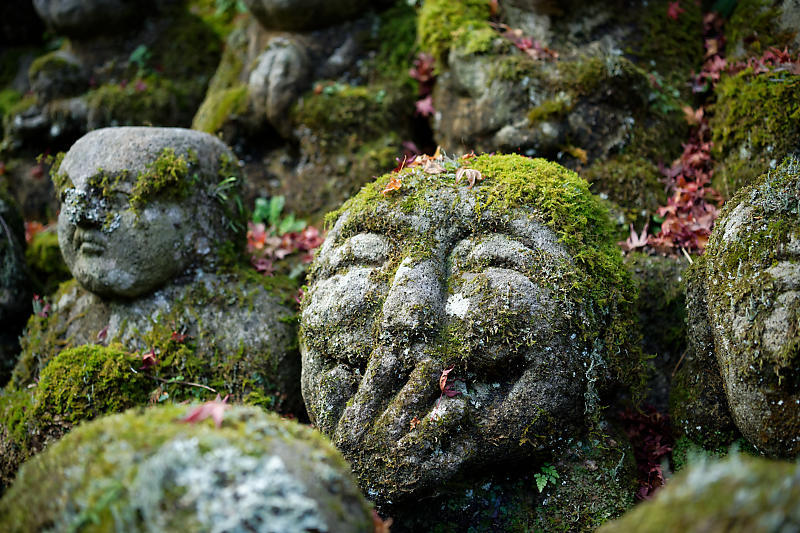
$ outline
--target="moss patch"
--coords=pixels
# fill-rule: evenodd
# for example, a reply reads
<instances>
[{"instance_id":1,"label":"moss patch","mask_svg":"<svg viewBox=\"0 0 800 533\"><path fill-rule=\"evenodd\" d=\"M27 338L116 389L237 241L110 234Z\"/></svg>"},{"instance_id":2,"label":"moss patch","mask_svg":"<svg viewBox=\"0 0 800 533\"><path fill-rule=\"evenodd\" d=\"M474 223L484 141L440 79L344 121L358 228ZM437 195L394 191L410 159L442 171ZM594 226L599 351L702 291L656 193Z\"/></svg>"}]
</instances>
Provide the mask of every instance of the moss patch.
<instances>
[{"instance_id":1,"label":"moss patch","mask_svg":"<svg viewBox=\"0 0 800 533\"><path fill-rule=\"evenodd\" d=\"M25 255L26 262L28 266L40 285L42 294L48 295L54 292L59 284L71 278L72 276L62 257L59 245L57 233L54 228L36 234L26 248Z\"/></svg>"},{"instance_id":2,"label":"moss patch","mask_svg":"<svg viewBox=\"0 0 800 533\"><path fill-rule=\"evenodd\" d=\"M710 121L713 137L714 157L724 162L715 174L713 182L715 188L727 197L731 197L739 187L748 183L774 165L800 146L800 75L780 71L756 74L750 68L732 76L723 76L716 89L717 101L712 108L713 115Z\"/></svg>"},{"instance_id":3,"label":"moss patch","mask_svg":"<svg viewBox=\"0 0 800 533\"><path fill-rule=\"evenodd\" d=\"M771 0L737 0L735 8L730 18L726 23L725 30L728 47L727 52L737 58L760 55L770 47L782 49L790 43L795 33L779 30L776 20L780 15L780 8Z\"/></svg>"},{"instance_id":4,"label":"moss patch","mask_svg":"<svg viewBox=\"0 0 800 533\"><path fill-rule=\"evenodd\" d=\"M247 110L248 97L247 86L240 86L209 93L198 110L192 122L192 128L212 134L220 131L227 121L243 113Z\"/></svg>"},{"instance_id":5,"label":"moss patch","mask_svg":"<svg viewBox=\"0 0 800 533\"><path fill-rule=\"evenodd\" d=\"M419 11L417 26L418 37L421 49L433 55L439 66L446 62L446 55L453 41L455 33L459 31L481 35L485 35L482 30L491 29L488 23L490 12L488 3L480 0L467 0L460 2L452 2L448 0L429 0L424 2Z\"/></svg>"}]
</instances>

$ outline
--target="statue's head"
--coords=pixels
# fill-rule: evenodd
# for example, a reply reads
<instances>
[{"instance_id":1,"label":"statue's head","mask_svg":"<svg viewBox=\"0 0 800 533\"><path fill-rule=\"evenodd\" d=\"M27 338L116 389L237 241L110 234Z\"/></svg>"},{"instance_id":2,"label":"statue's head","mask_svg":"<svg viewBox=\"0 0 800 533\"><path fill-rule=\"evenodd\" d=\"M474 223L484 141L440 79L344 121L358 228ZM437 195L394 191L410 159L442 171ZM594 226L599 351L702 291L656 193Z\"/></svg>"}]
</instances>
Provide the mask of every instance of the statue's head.
<instances>
[{"instance_id":1,"label":"statue's head","mask_svg":"<svg viewBox=\"0 0 800 533\"><path fill-rule=\"evenodd\" d=\"M84 288L103 297L136 297L156 289L192 265L203 263L215 257L219 246L240 236L241 224L231 201L238 185L235 157L223 143L213 136L195 131L173 128L124 127L96 130L79 139L70 149L53 173L61 204L58 222L59 245L70 271Z\"/></svg>"},{"instance_id":2,"label":"statue's head","mask_svg":"<svg viewBox=\"0 0 800 533\"><path fill-rule=\"evenodd\" d=\"M753 445L772 455L793 456L800 452L800 280L800 162L790 159L738 192L726 205L708 243L705 276L709 318L714 335L714 350L725 388L729 407L738 428Z\"/></svg>"},{"instance_id":3,"label":"statue's head","mask_svg":"<svg viewBox=\"0 0 800 533\"><path fill-rule=\"evenodd\" d=\"M631 377L639 371L639 359L628 353L625 306L632 300L632 289L610 237L608 216L577 175L555 164L514 156L484 156L471 160L439 160L379 178L331 216L333 225L315 261L301 319L302 389L310 417L348 457L369 496L383 503L426 492L475 466L480 468L549 452L591 424L601 392L619 377ZM461 184L454 183L458 167L471 169L462 176ZM465 181L484 177L470 188Z\"/></svg>"}]
</instances>

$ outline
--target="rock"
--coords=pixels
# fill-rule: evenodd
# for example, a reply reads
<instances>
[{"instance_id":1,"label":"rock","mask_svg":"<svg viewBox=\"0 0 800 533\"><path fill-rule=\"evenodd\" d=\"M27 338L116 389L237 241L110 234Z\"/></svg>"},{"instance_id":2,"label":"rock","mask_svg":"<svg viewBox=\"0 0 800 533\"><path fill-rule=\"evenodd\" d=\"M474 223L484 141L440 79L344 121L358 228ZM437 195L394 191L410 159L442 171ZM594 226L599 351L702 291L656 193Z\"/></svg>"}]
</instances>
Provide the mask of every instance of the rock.
<instances>
[{"instance_id":1,"label":"rock","mask_svg":"<svg viewBox=\"0 0 800 533\"><path fill-rule=\"evenodd\" d=\"M712 108L713 115L709 122L712 133L713 147L712 155L720 162L716 168L712 182L714 188L726 198L731 198L739 188L751 182L754 178L775 167L788 155L800 155L800 123L792 118L800 115L800 75L777 64L776 69L756 74L750 69L731 75L723 75L715 90L716 102Z\"/></svg>"},{"instance_id":2,"label":"rock","mask_svg":"<svg viewBox=\"0 0 800 533\"><path fill-rule=\"evenodd\" d=\"M181 420L200 406L168 406L133 410L84 425L26 465L0 503L0 519L10 531L29 531L47 528L66 529L91 519L99 530L152 531L245 531L296 533L311 531L328 532L371 532L374 528L369 506L351 479L348 467L337 452L314 431L252 407L228 407L219 429L208 420L189 424Z\"/></svg>"},{"instance_id":3,"label":"rock","mask_svg":"<svg viewBox=\"0 0 800 533\"><path fill-rule=\"evenodd\" d=\"M686 335L688 342L681 364L677 366L672 380L669 401L669 413L676 433L706 450L726 449L739 435L728 408L724 386L714 352L714 336L708 314L706 286L706 254L695 259L694 263L686 272Z\"/></svg>"},{"instance_id":4,"label":"rock","mask_svg":"<svg viewBox=\"0 0 800 533\"><path fill-rule=\"evenodd\" d=\"M333 225L315 260L301 315L302 391L311 419L349 459L364 491L388 514L426 496L441 494L453 486L476 486L481 471L498 471L509 461L540 462L543 456L558 457L564 442L578 438L597 421L598 403L609 387L629 385L642 374L639 348L628 336L634 330L631 309L633 287L611 238L608 216L579 177L554 163L511 156L482 156L473 160L442 158L374 181L329 218ZM584 252L598 259L589 265L574 258ZM465 179L476 180L476 170L486 179L469 189ZM456 168L472 172L455 184ZM593 301L602 294L608 298L602 308Z\"/></svg>"},{"instance_id":5,"label":"rock","mask_svg":"<svg viewBox=\"0 0 800 533\"><path fill-rule=\"evenodd\" d=\"M309 30L332 25L360 15L375 3L368 0L244 0L247 7L263 26L268 29L295 31Z\"/></svg>"},{"instance_id":6,"label":"rock","mask_svg":"<svg viewBox=\"0 0 800 533\"><path fill-rule=\"evenodd\" d=\"M0 332L0 384L5 383L18 357L20 348L18 338L22 332L25 321L24 317L30 313L31 305L31 280L24 260L25 246L25 232L22 219L16 205L4 189L0 186L0 322L3 326Z\"/></svg>"},{"instance_id":7,"label":"rock","mask_svg":"<svg viewBox=\"0 0 800 533\"><path fill-rule=\"evenodd\" d=\"M707 369L717 364L733 421L747 440L761 452L774 456L792 457L800 453L800 398L796 360L800 339L796 319L800 310L800 269L797 258L800 253L800 232L797 221L798 205L797 191L800 187L800 168L797 159L789 158L781 166L761 176L751 185L740 190L726 205L720 215L706 250L705 268L696 274L705 289L707 305L703 306L696 293L688 302L689 324L704 321L703 312L707 313L706 333L698 339L700 343L712 333L714 360L703 364ZM696 358L710 357L710 349L701 349L694 352Z\"/></svg>"},{"instance_id":8,"label":"rock","mask_svg":"<svg viewBox=\"0 0 800 533\"><path fill-rule=\"evenodd\" d=\"M507 26L490 25L487 5L475 2L453 4L442 0L429 2L422 6L419 17L419 38L422 49L435 57L439 73L433 93L434 114L432 126L436 142L449 151L511 151L559 160L574 167L585 167L624 152L630 157L652 159L651 166L659 159L671 159L680 148L666 131L684 130L673 103L671 110L662 111L651 105L652 100L673 98L653 91L648 75L655 62L643 68L633 62L634 55L623 57L621 51L629 47L637 34L630 28L645 25L647 7L636 8L638 20L630 13L615 13L616 7L607 5L583 6L579 9L560 8L549 3L527 2L506 3L498 16ZM645 139L655 127L667 141L652 143ZM658 173L649 171L647 181L657 181Z\"/></svg>"},{"instance_id":9,"label":"rock","mask_svg":"<svg viewBox=\"0 0 800 533\"><path fill-rule=\"evenodd\" d=\"M66 263L76 279L61 286L52 299L52 308L30 319L21 355L12 379L0 421L18 454L4 454L0 470L5 481L13 475L19 459L38 451L7 431L12 420L19 422L12 392L27 393L63 349L93 344L112 345L142 361L158 378L149 378L155 398L176 400L201 394L228 393L238 399L303 416L299 389L300 362L296 350L292 311L286 304L296 286L289 279L264 277L236 264L243 244L243 225L237 205L238 169L230 150L212 135L174 128L112 128L93 131L79 140L62 159L53 177L62 203L58 227L59 242ZM64 421L70 427L76 420Z\"/></svg>"},{"instance_id":10,"label":"rock","mask_svg":"<svg viewBox=\"0 0 800 533\"><path fill-rule=\"evenodd\" d=\"M800 496L800 469L799 464L733 455L722 461L704 461L675 476L652 500L644 502L618 520L609 523L599 529L598 533L630 532L689 533L711 533L757 531L765 533L775 533L800 529L800 513L796 504Z\"/></svg>"},{"instance_id":11,"label":"rock","mask_svg":"<svg viewBox=\"0 0 800 533\"><path fill-rule=\"evenodd\" d=\"M134 0L33 0L33 4L37 12L49 29L57 34L80 38L105 33L112 33L117 30L135 25L147 12L147 6Z\"/></svg>"}]
</instances>

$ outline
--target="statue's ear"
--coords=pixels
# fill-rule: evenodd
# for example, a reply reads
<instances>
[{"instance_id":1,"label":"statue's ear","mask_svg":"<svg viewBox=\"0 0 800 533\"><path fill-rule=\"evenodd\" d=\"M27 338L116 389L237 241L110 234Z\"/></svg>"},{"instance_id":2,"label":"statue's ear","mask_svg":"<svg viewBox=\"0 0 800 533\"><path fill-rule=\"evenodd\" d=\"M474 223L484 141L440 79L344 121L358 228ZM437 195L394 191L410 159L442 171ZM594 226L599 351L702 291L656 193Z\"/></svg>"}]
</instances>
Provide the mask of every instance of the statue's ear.
<instances>
[{"instance_id":1,"label":"statue's ear","mask_svg":"<svg viewBox=\"0 0 800 533\"><path fill-rule=\"evenodd\" d=\"M706 281L708 277L706 256L699 256L685 273L687 316L687 349L673 375L670 394L670 413L676 433L708 449L724 446L731 443L738 434L730 413L720 371L715 357L713 332L708 314Z\"/></svg>"}]
</instances>

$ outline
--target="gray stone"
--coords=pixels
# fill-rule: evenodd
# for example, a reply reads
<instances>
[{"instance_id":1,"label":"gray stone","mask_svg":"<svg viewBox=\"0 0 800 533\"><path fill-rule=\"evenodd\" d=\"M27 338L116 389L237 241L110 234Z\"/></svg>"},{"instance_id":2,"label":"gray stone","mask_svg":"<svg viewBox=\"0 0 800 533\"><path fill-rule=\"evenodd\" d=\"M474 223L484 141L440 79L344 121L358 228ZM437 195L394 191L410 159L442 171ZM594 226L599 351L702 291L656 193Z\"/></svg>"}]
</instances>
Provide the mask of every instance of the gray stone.
<instances>
[{"instance_id":1,"label":"gray stone","mask_svg":"<svg viewBox=\"0 0 800 533\"><path fill-rule=\"evenodd\" d=\"M726 205L709 240L705 268L700 274L707 300L705 307L695 294L689 301L689 324L703 322L703 312L707 313L707 331L713 335L713 355L721 377L728 406L737 427L750 443L762 452L775 456L796 456L800 451L800 396L798 385L797 354L800 347L800 329L797 324L800 313L800 266L797 243L800 238L797 191L800 187L800 167L796 159L787 159L781 166L761 176L751 185L742 189ZM702 357L712 350L700 348L694 357Z\"/></svg>"},{"instance_id":2,"label":"gray stone","mask_svg":"<svg viewBox=\"0 0 800 533\"><path fill-rule=\"evenodd\" d=\"M174 128L130 128L97 129L78 140L67 153L57 171L65 185L60 188L62 207L59 217L59 242L66 262L76 279L86 288L102 296L136 297L155 289L193 264L213 257L214 246L232 238L231 221L216 188L226 176L220 174L236 157L215 137L199 132ZM175 161L168 161L170 150L173 158L181 159L184 167L181 175L169 175ZM105 178L111 186L105 191L97 184ZM164 168L157 168L157 159L166 157ZM144 191L154 191L151 198L143 197ZM132 205L137 196L141 197L141 204Z\"/></svg>"},{"instance_id":3,"label":"gray stone","mask_svg":"<svg viewBox=\"0 0 800 533\"><path fill-rule=\"evenodd\" d=\"M126 26L134 24L146 14L147 9L143 9L142 2L135 0L34 0L33 4L37 12L48 27L57 34L73 37L83 37L112 32Z\"/></svg>"},{"instance_id":4,"label":"gray stone","mask_svg":"<svg viewBox=\"0 0 800 533\"><path fill-rule=\"evenodd\" d=\"M270 29L297 31L309 30L332 25L345 20L356 17L369 8L374 2L370 0L244 0L247 7L265 28Z\"/></svg>"},{"instance_id":5,"label":"gray stone","mask_svg":"<svg viewBox=\"0 0 800 533\"><path fill-rule=\"evenodd\" d=\"M0 502L0 519L9 531L66 530L91 516L116 531L203 532L253 531L263 533L350 533L374 531L370 507L354 483L346 464L333 447L312 430L253 407L231 407L223 411L222 427L215 429L209 421L186 424L181 419L200 406L169 406L129 412L88 423L25 465L13 487Z\"/></svg>"},{"instance_id":6,"label":"gray stone","mask_svg":"<svg viewBox=\"0 0 800 533\"><path fill-rule=\"evenodd\" d=\"M486 207L485 199L508 178L496 171L475 189L454 185L456 159L441 162L452 172L432 176L419 169L401 175L402 185L396 200L368 196L383 185L372 184L344 206L316 257L301 319L302 391L311 419L349 459L365 493L386 510L427 494L440 494L453 479L477 480L476 471L489 471L509 461L529 459L543 453L556 453L562 443L582 433L596 411L596 393L607 385L603 349L580 341L580 322L587 320L587 302L571 299L568 279L586 279L587 272L577 273L573 253L545 220L550 215L531 206L515 205L502 213ZM544 179L543 161L513 156L484 157L481 164L502 161L534 181ZM579 201L594 202L587 190ZM443 392L445 378L450 395ZM384 185L392 174L378 181Z\"/></svg>"}]
</instances>

